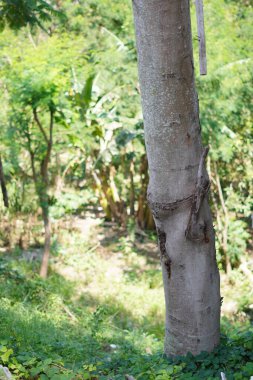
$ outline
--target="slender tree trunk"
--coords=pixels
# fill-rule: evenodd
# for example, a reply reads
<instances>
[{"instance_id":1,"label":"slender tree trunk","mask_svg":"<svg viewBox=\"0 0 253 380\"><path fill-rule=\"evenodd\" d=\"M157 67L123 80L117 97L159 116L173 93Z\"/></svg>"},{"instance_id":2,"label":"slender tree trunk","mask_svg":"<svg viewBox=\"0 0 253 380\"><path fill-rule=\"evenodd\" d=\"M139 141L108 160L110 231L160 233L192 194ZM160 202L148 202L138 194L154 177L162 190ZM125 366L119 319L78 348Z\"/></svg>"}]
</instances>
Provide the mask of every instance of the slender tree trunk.
<instances>
[{"instance_id":1,"label":"slender tree trunk","mask_svg":"<svg viewBox=\"0 0 253 380\"><path fill-rule=\"evenodd\" d=\"M45 235L44 244L44 248L41 266L40 271L40 276L45 279L47 277L49 261L50 254L51 234L51 223L49 213L49 206L48 191L46 177L44 177L41 182L36 184L37 186L37 192L39 196L40 204L42 210L42 214L44 226Z\"/></svg>"},{"instance_id":2,"label":"slender tree trunk","mask_svg":"<svg viewBox=\"0 0 253 380\"><path fill-rule=\"evenodd\" d=\"M4 205L7 209L9 206L9 202L7 188L6 186L4 173L3 168L1 156L0 157L0 181L2 193L4 204Z\"/></svg>"},{"instance_id":3,"label":"slender tree trunk","mask_svg":"<svg viewBox=\"0 0 253 380\"><path fill-rule=\"evenodd\" d=\"M56 198L60 197L61 194L64 187L64 177L65 176L61 175L61 164L60 155L58 154L56 154L56 171L55 176L53 181L54 183L54 193Z\"/></svg>"},{"instance_id":4,"label":"slender tree trunk","mask_svg":"<svg viewBox=\"0 0 253 380\"><path fill-rule=\"evenodd\" d=\"M45 233L45 238L44 249L40 271L40 276L43 278L47 278L49 260L50 254L51 232L51 226L48 209L47 207L42 207L42 212L44 225Z\"/></svg>"},{"instance_id":5,"label":"slender tree trunk","mask_svg":"<svg viewBox=\"0 0 253 380\"><path fill-rule=\"evenodd\" d=\"M222 250L225 261L225 269L227 274L231 272L232 268L229 256L228 249L228 237L229 217L228 211L227 209L224 198L220 181L220 178L218 174L217 167L215 166L216 183L221 204L224 215L224 224L222 230Z\"/></svg>"},{"instance_id":6,"label":"slender tree trunk","mask_svg":"<svg viewBox=\"0 0 253 380\"><path fill-rule=\"evenodd\" d=\"M45 233L45 240L44 249L41 267L40 271L40 275L43 279L47 277L48 268L50 252L51 234L51 225L49 215L49 206L48 187L49 189L48 171L53 145L53 137L54 115L55 110L53 106L50 106L49 109L50 114L49 133L49 137L47 134L39 118L36 107L33 109L33 113L34 119L43 137L46 144L46 152L43 158L40 163L40 170L39 177L36 173L34 163L34 152L31 151L31 143L29 143L31 158L33 155L32 163L32 167L36 190L39 197L40 203L42 210Z\"/></svg>"},{"instance_id":7,"label":"slender tree trunk","mask_svg":"<svg viewBox=\"0 0 253 380\"><path fill-rule=\"evenodd\" d=\"M165 351L166 355L184 355L188 352L195 354L205 351L210 351L219 344L220 330L220 300L219 273L216 265L214 234L211 215L206 196L209 186L208 178L204 164L207 152L202 146L197 94L195 89L190 19L189 0L133 0L141 92L145 131L145 138L149 167L150 180L148 191L148 199L153 212L158 233L163 274L166 306L166 320Z\"/></svg>"},{"instance_id":8,"label":"slender tree trunk","mask_svg":"<svg viewBox=\"0 0 253 380\"><path fill-rule=\"evenodd\" d=\"M139 172L140 170L141 182L141 186L139 195L138 200L137 221L140 228L144 229L153 230L155 229L154 220L152 214L148 205L147 204L146 200L146 196L148 184L148 165L146 155L143 155L141 159L140 167Z\"/></svg>"},{"instance_id":9,"label":"slender tree trunk","mask_svg":"<svg viewBox=\"0 0 253 380\"><path fill-rule=\"evenodd\" d=\"M135 194L134 177L134 163L135 162L131 161L129 170L130 182L130 216L135 216Z\"/></svg>"}]
</instances>

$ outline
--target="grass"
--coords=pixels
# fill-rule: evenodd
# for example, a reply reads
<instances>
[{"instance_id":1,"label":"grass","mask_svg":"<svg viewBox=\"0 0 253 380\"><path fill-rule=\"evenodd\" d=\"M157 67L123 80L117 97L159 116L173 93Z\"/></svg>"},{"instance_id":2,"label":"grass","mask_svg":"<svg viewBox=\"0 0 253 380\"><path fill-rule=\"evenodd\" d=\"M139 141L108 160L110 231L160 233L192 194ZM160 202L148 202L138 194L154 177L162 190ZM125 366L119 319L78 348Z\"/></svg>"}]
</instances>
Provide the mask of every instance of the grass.
<instances>
[{"instance_id":1,"label":"grass","mask_svg":"<svg viewBox=\"0 0 253 380\"><path fill-rule=\"evenodd\" d=\"M194 358L190 355L169 360L163 356L163 334L164 304L160 265L154 236L136 235L133 226L130 226L127 234L113 226L106 226L92 219L89 230L84 219L72 232L61 234L54 245L49 277L45 282L37 276L39 265L40 251L34 251L32 255L18 251L2 255L0 259L0 292L1 296L0 319L0 364L7 366L16 378L25 379L57 380L84 379L124 379L127 373L138 379L185 379L220 379L220 371L225 372L228 380L249 379L253 374L253 329L247 311L252 303L248 280L239 271L233 272L229 279L224 277L225 306L227 301L234 300L234 309L223 316L222 325L223 332L221 345L211 354L203 353L198 357Z\"/></svg>"}]
</instances>

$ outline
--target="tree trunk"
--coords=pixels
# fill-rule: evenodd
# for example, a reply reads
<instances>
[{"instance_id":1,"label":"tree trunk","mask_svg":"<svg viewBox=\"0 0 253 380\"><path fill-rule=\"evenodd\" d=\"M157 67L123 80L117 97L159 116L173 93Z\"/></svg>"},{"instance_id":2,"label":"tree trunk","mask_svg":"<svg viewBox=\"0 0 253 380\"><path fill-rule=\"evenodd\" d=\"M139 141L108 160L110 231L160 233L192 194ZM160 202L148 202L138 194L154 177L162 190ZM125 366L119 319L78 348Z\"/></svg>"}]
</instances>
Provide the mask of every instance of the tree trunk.
<instances>
[{"instance_id":1,"label":"tree trunk","mask_svg":"<svg viewBox=\"0 0 253 380\"><path fill-rule=\"evenodd\" d=\"M40 275L43 279L47 277L49 261L50 252L51 234L51 226L48 209L47 207L42 207L43 221L44 222L45 236L44 250L43 254L41 267L40 271Z\"/></svg>"},{"instance_id":2,"label":"tree trunk","mask_svg":"<svg viewBox=\"0 0 253 380\"><path fill-rule=\"evenodd\" d=\"M134 177L134 163L135 162L131 161L129 170L130 182L130 216L135 216L135 194Z\"/></svg>"},{"instance_id":3,"label":"tree trunk","mask_svg":"<svg viewBox=\"0 0 253 380\"><path fill-rule=\"evenodd\" d=\"M4 205L7 209L9 206L8 194L6 185L5 180L5 178L3 168L1 156L0 157L0 181L2 193L4 204Z\"/></svg>"},{"instance_id":4,"label":"tree trunk","mask_svg":"<svg viewBox=\"0 0 253 380\"><path fill-rule=\"evenodd\" d=\"M215 166L216 183L221 204L224 215L224 222L222 230L222 252L224 257L225 265L225 269L227 274L231 272L232 268L229 256L228 249L228 237L229 217L228 211L227 209L224 198L220 181L220 178L218 174L217 167Z\"/></svg>"},{"instance_id":5,"label":"tree trunk","mask_svg":"<svg viewBox=\"0 0 253 380\"><path fill-rule=\"evenodd\" d=\"M140 169L139 169L141 180L140 187L140 191L138 199L137 221L140 228L144 229L153 230L155 229L154 220L152 214L148 205L147 204L146 200L146 196L149 178L148 175L148 165L146 155L143 155L141 158Z\"/></svg>"},{"instance_id":6,"label":"tree trunk","mask_svg":"<svg viewBox=\"0 0 253 380\"><path fill-rule=\"evenodd\" d=\"M145 138L149 167L150 180L148 191L148 198L154 217L159 238L166 304L166 320L165 351L166 355L184 355L190 352L195 355L203 351L210 351L219 344L220 330L220 297L219 274L216 262L213 225L210 210L206 197L209 187L208 177L204 164L207 152L202 146L197 94L195 88L190 18L189 0L133 0L141 92L145 131Z\"/></svg>"}]
</instances>

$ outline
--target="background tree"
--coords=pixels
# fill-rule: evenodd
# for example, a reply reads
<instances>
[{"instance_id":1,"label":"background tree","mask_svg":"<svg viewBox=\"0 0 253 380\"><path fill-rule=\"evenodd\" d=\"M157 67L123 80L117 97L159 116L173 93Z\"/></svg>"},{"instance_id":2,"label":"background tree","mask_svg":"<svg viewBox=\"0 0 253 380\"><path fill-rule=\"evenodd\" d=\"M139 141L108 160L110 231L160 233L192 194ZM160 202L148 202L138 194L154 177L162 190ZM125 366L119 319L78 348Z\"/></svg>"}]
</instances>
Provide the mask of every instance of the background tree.
<instances>
[{"instance_id":1,"label":"background tree","mask_svg":"<svg viewBox=\"0 0 253 380\"><path fill-rule=\"evenodd\" d=\"M52 16L58 16L62 15L53 5L46 1L42 0L13 0L9 1L3 0L0 3L0 28L3 30L7 24L12 30L19 30L23 27L29 26L32 29L36 27L40 27L41 29L45 30L43 24L46 22L52 21Z\"/></svg>"},{"instance_id":2,"label":"background tree","mask_svg":"<svg viewBox=\"0 0 253 380\"><path fill-rule=\"evenodd\" d=\"M55 84L45 79L32 77L30 72L29 77L16 79L18 83L12 94L15 105L11 111L10 122L10 132L23 143L22 148L26 150L29 154L32 177L41 209L45 232L45 239L44 250L40 274L45 279L47 275L50 250L51 233L49 209L50 202L49 193L50 184L49 181L49 166L52 154L54 130L54 126L59 110L54 100L56 93L56 89Z\"/></svg>"}]
</instances>

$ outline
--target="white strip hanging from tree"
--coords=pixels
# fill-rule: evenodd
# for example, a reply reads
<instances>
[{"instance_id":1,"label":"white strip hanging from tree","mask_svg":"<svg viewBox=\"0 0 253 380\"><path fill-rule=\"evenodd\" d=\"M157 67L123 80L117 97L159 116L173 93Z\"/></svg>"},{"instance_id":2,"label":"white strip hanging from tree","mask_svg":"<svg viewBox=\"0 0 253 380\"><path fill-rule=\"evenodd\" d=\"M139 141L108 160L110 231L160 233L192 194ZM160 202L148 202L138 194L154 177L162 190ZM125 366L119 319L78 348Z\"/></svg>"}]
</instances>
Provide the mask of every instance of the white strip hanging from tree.
<instances>
[{"instance_id":1,"label":"white strip hanging from tree","mask_svg":"<svg viewBox=\"0 0 253 380\"><path fill-rule=\"evenodd\" d=\"M200 71L200 75L206 75L207 73L207 68L206 47L205 33L204 22L204 15L203 0L195 0L196 9L197 23L198 32L199 50L199 57Z\"/></svg>"}]
</instances>

